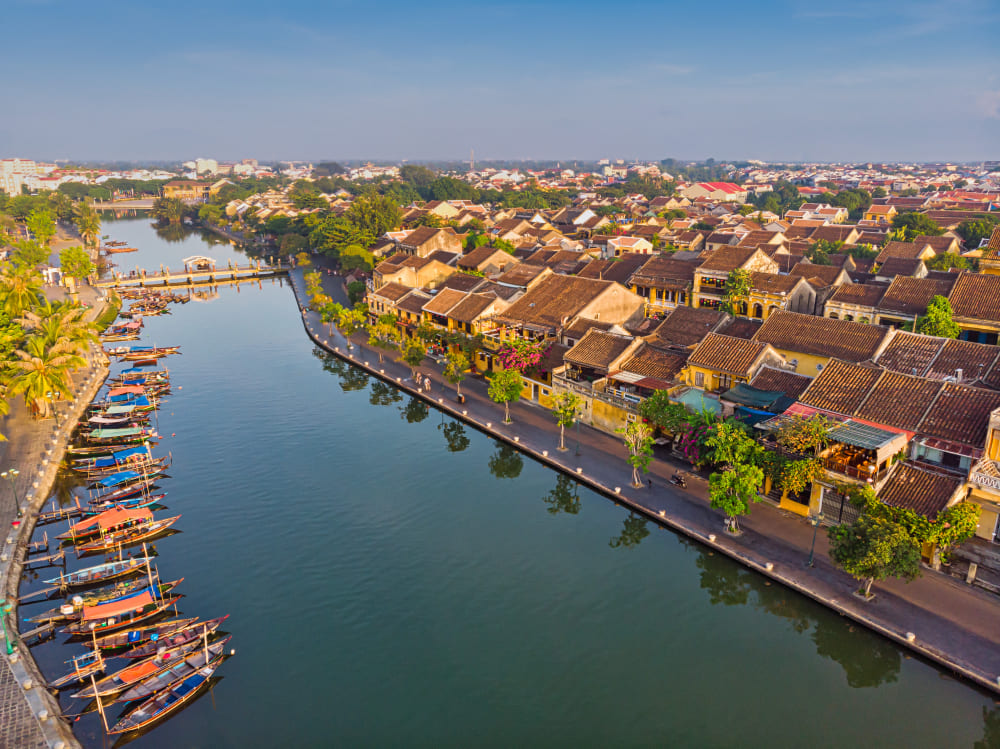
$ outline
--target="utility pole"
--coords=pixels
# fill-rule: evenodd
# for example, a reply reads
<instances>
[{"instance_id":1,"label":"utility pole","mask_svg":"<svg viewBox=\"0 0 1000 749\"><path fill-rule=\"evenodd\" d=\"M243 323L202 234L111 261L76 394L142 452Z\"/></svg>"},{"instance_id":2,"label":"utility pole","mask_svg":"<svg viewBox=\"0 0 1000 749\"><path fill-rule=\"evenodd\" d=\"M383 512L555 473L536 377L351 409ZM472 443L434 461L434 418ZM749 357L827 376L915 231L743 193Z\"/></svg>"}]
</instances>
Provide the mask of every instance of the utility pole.
<instances>
[{"instance_id":1,"label":"utility pole","mask_svg":"<svg viewBox=\"0 0 1000 749\"><path fill-rule=\"evenodd\" d=\"M470 172L475 170L474 169L474 149L470 149Z\"/></svg>"}]
</instances>

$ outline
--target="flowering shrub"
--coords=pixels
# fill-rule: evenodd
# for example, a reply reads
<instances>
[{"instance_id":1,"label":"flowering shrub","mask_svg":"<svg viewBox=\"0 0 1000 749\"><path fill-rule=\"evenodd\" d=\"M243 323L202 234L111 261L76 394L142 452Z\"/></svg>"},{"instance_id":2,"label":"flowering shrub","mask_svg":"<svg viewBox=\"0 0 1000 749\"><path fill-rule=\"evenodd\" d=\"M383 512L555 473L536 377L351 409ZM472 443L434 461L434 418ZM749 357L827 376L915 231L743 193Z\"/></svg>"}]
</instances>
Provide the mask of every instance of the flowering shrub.
<instances>
[{"instance_id":1,"label":"flowering shrub","mask_svg":"<svg viewBox=\"0 0 1000 749\"><path fill-rule=\"evenodd\" d=\"M696 466L701 462L703 449L707 440L714 433L714 427L706 424L694 425L686 423L682 427L679 433L678 443L681 453L687 461Z\"/></svg>"},{"instance_id":2,"label":"flowering shrub","mask_svg":"<svg viewBox=\"0 0 1000 749\"><path fill-rule=\"evenodd\" d=\"M511 369L522 373L526 370L537 366L549 349L549 345L543 342L535 342L522 339L515 339L506 343L497 354L497 358L504 369Z\"/></svg>"}]
</instances>

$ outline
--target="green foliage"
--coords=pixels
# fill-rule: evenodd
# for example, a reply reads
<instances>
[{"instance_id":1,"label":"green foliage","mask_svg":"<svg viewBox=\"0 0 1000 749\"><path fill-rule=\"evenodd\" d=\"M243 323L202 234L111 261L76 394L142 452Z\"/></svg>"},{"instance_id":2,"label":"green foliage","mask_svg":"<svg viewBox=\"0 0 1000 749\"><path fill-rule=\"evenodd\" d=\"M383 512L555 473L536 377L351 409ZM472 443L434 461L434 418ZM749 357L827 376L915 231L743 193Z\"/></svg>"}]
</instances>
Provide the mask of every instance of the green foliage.
<instances>
[{"instance_id":1,"label":"green foliage","mask_svg":"<svg viewBox=\"0 0 1000 749\"><path fill-rule=\"evenodd\" d=\"M831 205L842 207L847 209L853 219L860 218L864 211L868 209L872 203L872 195L863 189L857 188L853 188L839 192L829 201Z\"/></svg>"},{"instance_id":2,"label":"green foliage","mask_svg":"<svg viewBox=\"0 0 1000 749\"><path fill-rule=\"evenodd\" d=\"M785 461L781 467L780 486L783 492L790 494L798 494L805 490L811 483L825 477L826 473L820 460L813 458L808 459Z\"/></svg>"},{"instance_id":3,"label":"green foliage","mask_svg":"<svg viewBox=\"0 0 1000 749\"><path fill-rule=\"evenodd\" d=\"M726 285L726 291L722 298L721 309L731 315L745 314L751 286L751 276L748 270L741 268L737 268L729 272Z\"/></svg>"},{"instance_id":4,"label":"green foliage","mask_svg":"<svg viewBox=\"0 0 1000 749\"><path fill-rule=\"evenodd\" d=\"M75 207L72 213L74 222L77 229L84 241L86 246L96 247L100 236L101 220L99 213L91 206L85 203L81 203Z\"/></svg>"},{"instance_id":5,"label":"green foliage","mask_svg":"<svg viewBox=\"0 0 1000 749\"><path fill-rule=\"evenodd\" d=\"M805 202L795 185L785 180L779 180L773 186L773 191L750 196L750 202L758 208L781 216L788 210L796 210Z\"/></svg>"},{"instance_id":6,"label":"green foliage","mask_svg":"<svg viewBox=\"0 0 1000 749\"><path fill-rule=\"evenodd\" d=\"M410 339L406 344L402 351L401 360L409 366L415 372L416 368L421 364L426 355L426 348L419 340Z\"/></svg>"},{"instance_id":7,"label":"green foliage","mask_svg":"<svg viewBox=\"0 0 1000 749\"><path fill-rule=\"evenodd\" d=\"M897 214L893 219L892 223L893 229L903 230L906 240L911 241L921 235L938 236L943 233L943 229L925 214L910 211Z\"/></svg>"},{"instance_id":8,"label":"green foliage","mask_svg":"<svg viewBox=\"0 0 1000 749\"><path fill-rule=\"evenodd\" d=\"M506 443L501 443L489 461L489 469L491 474L498 479L516 479L522 472L524 463L521 454L514 448Z\"/></svg>"},{"instance_id":9,"label":"green foliage","mask_svg":"<svg viewBox=\"0 0 1000 749\"><path fill-rule=\"evenodd\" d=\"M638 413L649 423L663 432L672 435L677 433L683 424L687 421L689 414L685 406L681 404L671 402L668 392L664 390L658 390L638 404Z\"/></svg>"},{"instance_id":10,"label":"green foliage","mask_svg":"<svg viewBox=\"0 0 1000 749\"><path fill-rule=\"evenodd\" d=\"M559 450L565 450L564 436L566 427L571 428L575 423L578 417L583 401L579 396L571 392L563 392L553 398L553 412L556 417L557 424L560 428L560 441Z\"/></svg>"},{"instance_id":11,"label":"green foliage","mask_svg":"<svg viewBox=\"0 0 1000 749\"><path fill-rule=\"evenodd\" d=\"M447 353L443 374L446 380L451 384L456 386L456 394L460 396L460 384L465 378L465 371L469 368L470 363L468 358L462 350L455 351L453 350Z\"/></svg>"},{"instance_id":12,"label":"green foliage","mask_svg":"<svg viewBox=\"0 0 1000 749\"><path fill-rule=\"evenodd\" d=\"M760 501L758 492L763 482L764 476L763 472L758 466L741 464L731 470L710 474L709 483L710 506L722 510L727 516L730 529L735 532L738 528L737 518L750 512L750 503Z\"/></svg>"},{"instance_id":13,"label":"green foliage","mask_svg":"<svg viewBox=\"0 0 1000 749\"><path fill-rule=\"evenodd\" d=\"M830 443L829 432L835 426L835 422L821 414L816 413L808 417L794 415L783 422L777 433L776 437L778 444L788 450L809 455L817 455Z\"/></svg>"},{"instance_id":14,"label":"green foliage","mask_svg":"<svg viewBox=\"0 0 1000 749\"><path fill-rule=\"evenodd\" d=\"M354 281L347 284L346 289L349 301L352 305L356 305L362 302L366 296L367 288L364 281Z\"/></svg>"},{"instance_id":15,"label":"green foliage","mask_svg":"<svg viewBox=\"0 0 1000 749\"><path fill-rule=\"evenodd\" d=\"M47 263L50 253L46 246L36 240L22 240L14 243L14 251L11 256L11 259L15 265L33 269L40 265Z\"/></svg>"},{"instance_id":16,"label":"green foliage","mask_svg":"<svg viewBox=\"0 0 1000 749\"><path fill-rule=\"evenodd\" d=\"M90 255L84 248L77 246L64 248L60 253L60 266L63 273L78 280L81 280L90 276L96 272L96 267L91 260Z\"/></svg>"},{"instance_id":17,"label":"green foliage","mask_svg":"<svg viewBox=\"0 0 1000 749\"><path fill-rule=\"evenodd\" d=\"M49 209L45 208L39 208L32 211L28 216L25 222L34 240L44 247L47 248L56 232L55 217Z\"/></svg>"},{"instance_id":18,"label":"green foliage","mask_svg":"<svg viewBox=\"0 0 1000 749\"><path fill-rule=\"evenodd\" d=\"M329 177L344 174L346 171L342 165L336 162L319 162L314 166L312 174L313 178Z\"/></svg>"},{"instance_id":19,"label":"green foliage","mask_svg":"<svg viewBox=\"0 0 1000 749\"><path fill-rule=\"evenodd\" d=\"M863 583L862 591L865 597L869 597L872 584L890 577L900 577L908 581L918 576L920 569L920 550L917 543L903 527L884 518L863 513L854 524L831 527L829 531L831 559L846 572Z\"/></svg>"},{"instance_id":20,"label":"green foliage","mask_svg":"<svg viewBox=\"0 0 1000 749\"><path fill-rule=\"evenodd\" d=\"M172 198L160 197L155 200L150 211L151 217L161 224L179 224L188 212L188 208L184 202L178 199Z\"/></svg>"},{"instance_id":21,"label":"green foliage","mask_svg":"<svg viewBox=\"0 0 1000 749\"><path fill-rule=\"evenodd\" d=\"M358 269L365 271L370 271L374 268L375 260L374 255L359 244L351 244L341 250L340 255L340 264L342 269L349 272Z\"/></svg>"},{"instance_id":22,"label":"green foliage","mask_svg":"<svg viewBox=\"0 0 1000 749\"><path fill-rule=\"evenodd\" d=\"M511 423L509 408L510 402L517 402L520 398L523 385L521 373L514 369L503 369L493 372L488 390L489 397L495 402L504 405L505 409L504 423Z\"/></svg>"},{"instance_id":23,"label":"green foliage","mask_svg":"<svg viewBox=\"0 0 1000 749\"><path fill-rule=\"evenodd\" d=\"M451 177L439 177L429 185L430 196L436 200L455 200L459 199L470 200L475 200L478 196L476 190L469 184L462 180Z\"/></svg>"},{"instance_id":24,"label":"green foliage","mask_svg":"<svg viewBox=\"0 0 1000 749\"><path fill-rule=\"evenodd\" d=\"M951 319L953 312L949 301L945 296L935 295L928 306L926 315L917 319L916 332L928 335L957 339L961 332L960 326Z\"/></svg>"},{"instance_id":25,"label":"green foliage","mask_svg":"<svg viewBox=\"0 0 1000 749\"><path fill-rule=\"evenodd\" d=\"M977 503L963 501L946 508L940 512L932 523L929 541L936 544L944 555L957 546L974 536L978 527L982 508Z\"/></svg>"},{"instance_id":26,"label":"green foliage","mask_svg":"<svg viewBox=\"0 0 1000 749\"><path fill-rule=\"evenodd\" d=\"M956 228L956 232L961 236L967 249L972 249L978 248L982 240L991 236L993 229L998 220L991 217L985 217L961 222Z\"/></svg>"},{"instance_id":27,"label":"green foliage","mask_svg":"<svg viewBox=\"0 0 1000 749\"><path fill-rule=\"evenodd\" d=\"M373 190L368 190L354 200L344 217L361 233L374 238L380 236L385 233L399 228L402 214L399 207L391 198L377 193ZM372 242L360 243L369 246Z\"/></svg>"},{"instance_id":28,"label":"green foliage","mask_svg":"<svg viewBox=\"0 0 1000 749\"><path fill-rule=\"evenodd\" d=\"M747 433L747 428L742 422L731 420L725 420L717 423L708 430L708 435L705 441L706 453L706 460L717 466L727 467L731 469L739 469L743 466L754 466L759 464L763 448Z\"/></svg>"},{"instance_id":29,"label":"green foliage","mask_svg":"<svg viewBox=\"0 0 1000 749\"><path fill-rule=\"evenodd\" d=\"M953 268L960 270L970 270L972 266L968 259L957 253L951 252L945 252L937 255L926 262L926 266L930 269L934 270L947 271Z\"/></svg>"},{"instance_id":30,"label":"green foliage","mask_svg":"<svg viewBox=\"0 0 1000 749\"><path fill-rule=\"evenodd\" d=\"M653 457L652 447L653 443L652 430L650 426L644 422L635 421L629 423L623 428L616 429L616 432L622 435L624 443L629 455L628 462L632 469L632 486L637 487L641 486L639 471L648 472L648 466Z\"/></svg>"},{"instance_id":31,"label":"green foliage","mask_svg":"<svg viewBox=\"0 0 1000 749\"><path fill-rule=\"evenodd\" d=\"M410 185L422 196L426 199L430 197L430 186L437 178L437 174L433 171L425 167L417 165L405 165L400 168L400 177L403 182Z\"/></svg>"}]
</instances>

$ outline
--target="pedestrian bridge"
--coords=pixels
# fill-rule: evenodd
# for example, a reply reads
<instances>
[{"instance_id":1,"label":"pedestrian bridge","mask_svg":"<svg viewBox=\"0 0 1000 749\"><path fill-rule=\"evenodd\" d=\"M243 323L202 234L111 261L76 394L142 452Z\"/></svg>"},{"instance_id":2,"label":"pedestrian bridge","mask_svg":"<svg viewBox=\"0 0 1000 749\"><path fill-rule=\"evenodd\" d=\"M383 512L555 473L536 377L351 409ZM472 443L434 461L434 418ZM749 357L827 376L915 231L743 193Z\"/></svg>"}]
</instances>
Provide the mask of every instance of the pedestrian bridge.
<instances>
[{"instance_id":1,"label":"pedestrian bridge","mask_svg":"<svg viewBox=\"0 0 1000 749\"><path fill-rule=\"evenodd\" d=\"M198 269L197 264L192 264L182 271L171 272L169 268L163 268L157 273L149 273L144 268L129 273L117 272L110 278L99 281L95 285L102 288L155 287L210 285L240 282L287 275L289 267L282 265L270 265L257 262L244 265L229 265L224 268L207 267Z\"/></svg>"}]
</instances>

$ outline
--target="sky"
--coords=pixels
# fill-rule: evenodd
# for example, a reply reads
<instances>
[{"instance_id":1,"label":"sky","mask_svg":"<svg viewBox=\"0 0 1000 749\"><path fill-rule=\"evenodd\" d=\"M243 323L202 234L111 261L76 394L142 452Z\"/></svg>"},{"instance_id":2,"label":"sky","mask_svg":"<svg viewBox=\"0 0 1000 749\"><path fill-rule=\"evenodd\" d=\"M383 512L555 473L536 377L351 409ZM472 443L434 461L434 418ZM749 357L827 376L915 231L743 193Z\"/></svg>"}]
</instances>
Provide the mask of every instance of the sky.
<instances>
[{"instance_id":1,"label":"sky","mask_svg":"<svg viewBox=\"0 0 1000 749\"><path fill-rule=\"evenodd\" d=\"M477 159L760 159L770 161L975 161L1000 157L1000 0L685 1L457 2L377 0L323 0L115 2L100 0L2 0L5 70L0 87L0 157L88 160L185 160L202 157L226 160L468 159L473 148Z\"/></svg>"}]
</instances>

